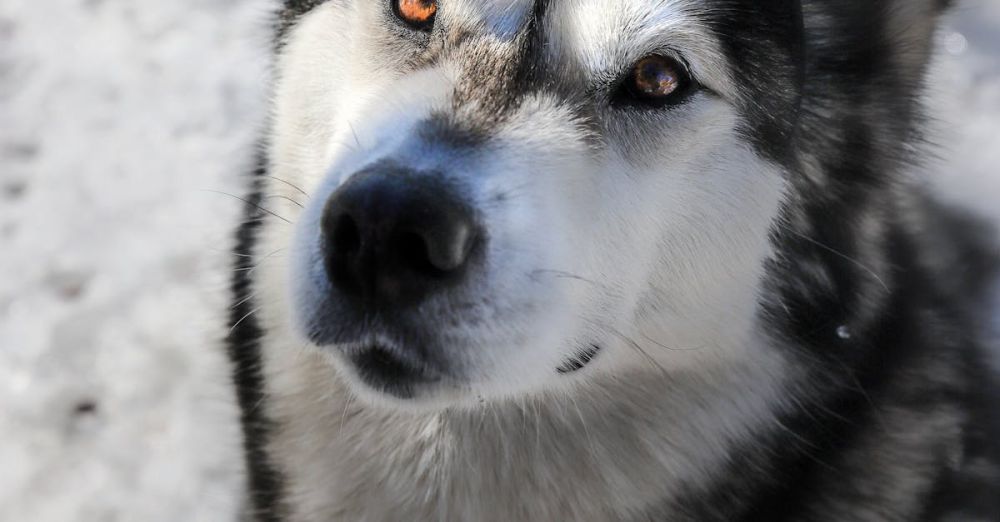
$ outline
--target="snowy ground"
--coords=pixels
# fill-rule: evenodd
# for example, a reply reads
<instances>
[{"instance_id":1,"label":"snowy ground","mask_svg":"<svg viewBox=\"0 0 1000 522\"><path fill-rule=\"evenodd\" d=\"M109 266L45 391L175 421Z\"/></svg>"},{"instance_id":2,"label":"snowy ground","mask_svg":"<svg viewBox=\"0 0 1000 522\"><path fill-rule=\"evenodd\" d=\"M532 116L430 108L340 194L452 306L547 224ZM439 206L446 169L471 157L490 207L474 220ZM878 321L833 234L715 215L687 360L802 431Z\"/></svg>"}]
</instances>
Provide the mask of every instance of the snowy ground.
<instances>
[{"instance_id":1,"label":"snowy ground","mask_svg":"<svg viewBox=\"0 0 1000 522\"><path fill-rule=\"evenodd\" d=\"M226 521L233 513L239 463L235 422L218 339L226 332L216 312L223 309L229 231L239 203L208 190L237 191L236 177L245 166L263 106L265 25L270 0L0 0L0 464L0 521ZM942 57L933 74L944 164L934 177L946 193L1000 219L1000 0L982 0L962 7L942 41Z\"/></svg>"}]
</instances>

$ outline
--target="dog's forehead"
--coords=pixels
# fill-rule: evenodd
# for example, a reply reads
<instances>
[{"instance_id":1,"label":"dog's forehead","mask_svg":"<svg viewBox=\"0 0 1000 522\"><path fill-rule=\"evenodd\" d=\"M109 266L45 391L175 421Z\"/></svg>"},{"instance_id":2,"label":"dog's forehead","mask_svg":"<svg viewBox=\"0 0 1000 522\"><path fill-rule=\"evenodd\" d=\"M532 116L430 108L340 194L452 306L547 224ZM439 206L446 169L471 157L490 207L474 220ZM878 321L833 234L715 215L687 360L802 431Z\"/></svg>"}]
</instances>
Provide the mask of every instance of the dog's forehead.
<instances>
[{"instance_id":1,"label":"dog's forehead","mask_svg":"<svg viewBox=\"0 0 1000 522\"><path fill-rule=\"evenodd\" d=\"M538 1L548 1L546 0L452 0L448 3L446 12L450 17L467 22L471 20L482 22L491 33L506 39L513 38L527 23L533 13Z\"/></svg>"},{"instance_id":2,"label":"dog's forehead","mask_svg":"<svg viewBox=\"0 0 1000 522\"><path fill-rule=\"evenodd\" d=\"M591 68L600 69L607 65L607 61L623 58L628 49L647 44L652 40L667 38L675 39L686 33L698 32L699 26L697 18L693 16L695 0L557 0L553 4L546 20L547 38L556 43L561 53L581 54ZM701 37L703 41L711 36L703 31Z\"/></svg>"},{"instance_id":3,"label":"dog's forehead","mask_svg":"<svg viewBox=\"0 0 1000 522\"><path fill-rule=\"evenodd\" d=\"M717 52L721 39L738 37L733 34L719 34L720 25L731 29L734 21L742 29L772 34L786 17L787 13L800 11L801 0L448 0L444 14L464 27L476 27L504 40L511 41L530 27L543 33L542 37L556 55L583 51L587 56L576 56L595 69L600 69L623 57L623 51L638 45L669 46L700 54L706 63L718 63Z\"/></svg>"},{"instance_id":4,"label":"dog's forehead","mask_svg":"<svg viewBox=\"0 0 1000 522\"><path fill-rule=\"evenodd\" d=\"M784 24L784 17L777 14L797 11L798 0L535 0L526 3L545 2L551 4L546 11L546 27L557 36L571 36L591 47L623 42L636 44L669 34L697 34L699 38L722 39L739 35L719 33L719 26L732 26L735 19L743 29L750 30L756 26L761 33L769 33L787 28L771 26Z\"/></svg>"},{"instance_id":5,"label":"dog's forehead","mask_svg":"<svg viewBox=\"0 0 1000 522\"><path fill-rule=\"evenodd\" d=\"M559 30L569 28L580 31L588 31L598 35L607 29L620 29L622 24L631 25L643 23L651 27L671 21L678 21L685 18L684 14L693 12L699 4L706 4L705 0L451 0L447 6L448 16L466 21L474 20L483 22L486 28L497 35L511 37L523 29L534 14L545 16L544 25L550 30Z\"/></svg>"}]
</instances>

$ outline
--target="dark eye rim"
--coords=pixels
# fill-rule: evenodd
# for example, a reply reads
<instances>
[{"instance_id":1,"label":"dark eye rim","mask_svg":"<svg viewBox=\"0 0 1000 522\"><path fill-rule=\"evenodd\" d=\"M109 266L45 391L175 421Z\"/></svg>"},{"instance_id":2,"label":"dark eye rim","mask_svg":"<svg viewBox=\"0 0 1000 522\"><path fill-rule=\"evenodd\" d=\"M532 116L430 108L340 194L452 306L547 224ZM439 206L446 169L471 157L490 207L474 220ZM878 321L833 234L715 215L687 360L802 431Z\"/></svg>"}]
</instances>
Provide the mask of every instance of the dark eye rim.
<instances>
[{"instance_id":1,"label":"dark eye rim","mask_svg":"<svg viewBox=\"0 0 1000 522\"><path fill-rule=\"evenodd\" d=\"M686 62L670 55L654 53L642 57L633 63L614 85L611 90L611 105L616 108L629 109L663 109L680 105L689 99L700 88L700 84L694 79ZM679 76L679 86L672 94L665 96L649 96L639 91L636 87L635 74L637 65L642 61L653 57L665 60L673 64Z\"/></svg>"},{"instance_id":2,"label":"dark eye rim","mask_svg":"<svg viewBox=\"0 0 1000 522\"><path fill-rule=\"evenodd\" d=\"M390 10L396 20L403 26L410 30L425 33L430 33L435 24L437 16L436 12L428 21L421 23L415 23L407 19L400 11L400 6L401 0L389 0Z\"/></svg>"}]
</instances>

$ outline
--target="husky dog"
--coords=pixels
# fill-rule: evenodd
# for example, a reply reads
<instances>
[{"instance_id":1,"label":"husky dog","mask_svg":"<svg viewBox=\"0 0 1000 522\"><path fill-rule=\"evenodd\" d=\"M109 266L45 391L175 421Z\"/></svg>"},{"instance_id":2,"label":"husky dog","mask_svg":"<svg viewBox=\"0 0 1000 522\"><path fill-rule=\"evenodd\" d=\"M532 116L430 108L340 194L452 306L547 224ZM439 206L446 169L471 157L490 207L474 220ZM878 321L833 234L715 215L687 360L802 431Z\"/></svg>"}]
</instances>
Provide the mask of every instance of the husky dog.
<instances>
[{"instance_id":1,"label":"husky dog","mask_svg":"<svg viewBox=\"0 0 1000 522\"><path fill-rule=\"evenodd\" d=\"M278 16L273 111L260 162L248 190L246 223L239 228L230 353L242 412L248 467L248 517L261 521L1000 521L1000 417L989 351L987 296L997 252L991 231L937 203L906 175L921 156L921 96L937 21L948 2L934 0L290 0Z\"/></svg>"}]
</instances>

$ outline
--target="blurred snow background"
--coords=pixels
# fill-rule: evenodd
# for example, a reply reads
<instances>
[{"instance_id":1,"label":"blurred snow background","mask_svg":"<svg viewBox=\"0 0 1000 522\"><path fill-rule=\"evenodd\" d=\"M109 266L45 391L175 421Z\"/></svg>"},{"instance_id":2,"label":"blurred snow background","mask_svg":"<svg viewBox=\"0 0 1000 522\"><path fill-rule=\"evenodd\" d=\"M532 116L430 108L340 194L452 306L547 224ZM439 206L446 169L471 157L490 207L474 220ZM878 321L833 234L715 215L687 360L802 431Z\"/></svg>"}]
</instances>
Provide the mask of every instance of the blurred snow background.
<instances>
[{"instance_id":1,"label":"blurred snow background","mask_svg":"<svg viewBox=\"0 0 1000 522\"><path fill-rule=\"evenodd\" d=\"M240 459L235 418L222 351L217 342L227 331L219 312L226 309L224 291L229 261L229 232L237 217L239 202L208 191L239 192L238 177L250 163L251 149L263 113L269 0L0 0L0 485L0 521L231 521L238 498ZM972 0L956 11L941 39L941 56L932 71L933 106L939 118L940 168L930 169L944 194L1000 219L1000 0Z\"/></svg>"}]
</instances>

